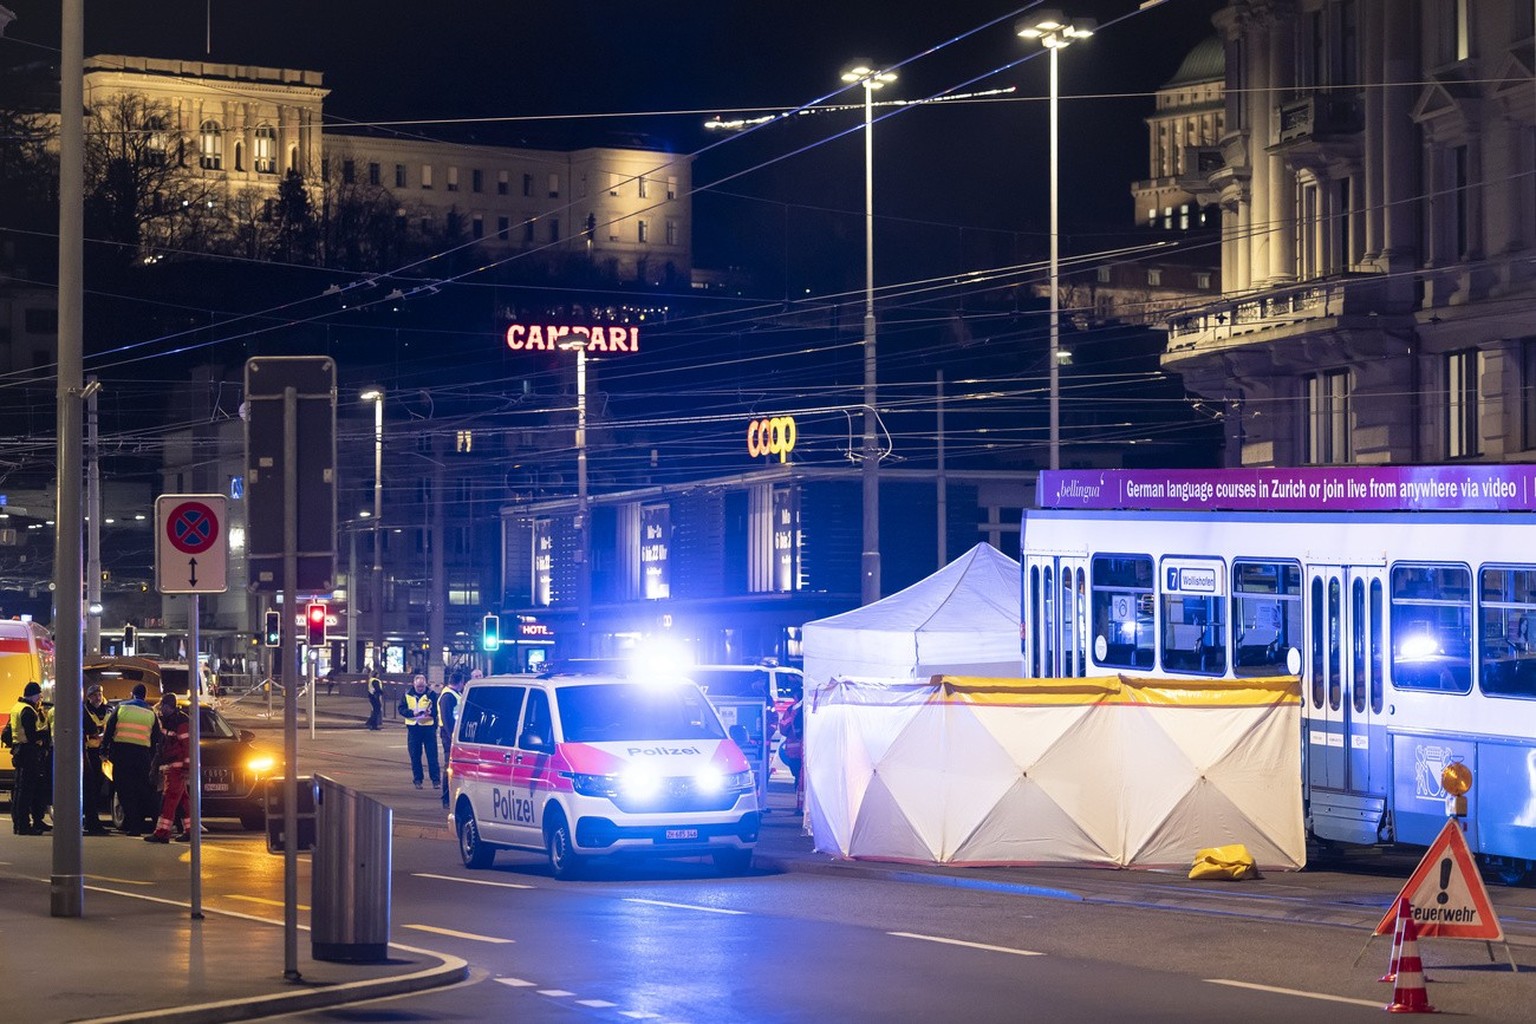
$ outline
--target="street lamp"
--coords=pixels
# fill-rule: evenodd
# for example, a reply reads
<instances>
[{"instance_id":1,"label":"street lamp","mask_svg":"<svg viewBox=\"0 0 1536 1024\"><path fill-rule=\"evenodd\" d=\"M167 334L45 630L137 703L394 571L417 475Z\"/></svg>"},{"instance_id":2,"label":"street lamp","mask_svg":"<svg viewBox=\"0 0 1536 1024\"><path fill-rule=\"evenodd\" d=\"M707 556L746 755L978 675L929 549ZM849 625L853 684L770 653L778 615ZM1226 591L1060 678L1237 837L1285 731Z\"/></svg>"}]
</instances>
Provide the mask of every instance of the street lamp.
<instances>
[{"instance_id":1,"label":"street lamp","mask_svg":"<svg viewBox=\"0 0 1536 1024\"><path fill-rule=\"evenodd\" d=\"M1087 18L1069 22L1060 10L1043 9L1015 23L1016 34L1025 39L1037 40L1049 50L1049 144L1050 160L1049 183L1049 293L1050 308L1049 343L1049 469L1060 469L1059 375L1060 341L1058 195L1058 52L1075 40L1090 37L1096 27L1096 20Z\"/></svg>"},{"instance_id":2,"label":"street lamp","mask_svg":"<svg viewBox=\"0 0 1536 1024\"><path fill-rule=\"evenodd\" d=\"M360 395L360 400L374 402L375 423L374 436L375 444L373 520L373 573L372 630L375 640L374 673L384 672L383 580L382 557L382 496L383 410L384 390L375 387L363 391Z\"/></svg>"},{"instance_id":3,"label":"street lamp","mask_svg":"<svg viewBox=\"0 0 1536 1024\"><path fill-rule=\"evenodd\" d=\"M876 69L869 60L859 60L850 64L840 75L843 82L862 86L864 93L865 217L866 280L864 326L864 412L861 475L863 487L863 548L861 561L862 603L868 605L881 597L881 570L879 536L879 454L876 443L876 404L877 394L876 353L876 321L874 307L872 128L873 93L898 78L895 71Z\"/></svg>"}]
</instances>

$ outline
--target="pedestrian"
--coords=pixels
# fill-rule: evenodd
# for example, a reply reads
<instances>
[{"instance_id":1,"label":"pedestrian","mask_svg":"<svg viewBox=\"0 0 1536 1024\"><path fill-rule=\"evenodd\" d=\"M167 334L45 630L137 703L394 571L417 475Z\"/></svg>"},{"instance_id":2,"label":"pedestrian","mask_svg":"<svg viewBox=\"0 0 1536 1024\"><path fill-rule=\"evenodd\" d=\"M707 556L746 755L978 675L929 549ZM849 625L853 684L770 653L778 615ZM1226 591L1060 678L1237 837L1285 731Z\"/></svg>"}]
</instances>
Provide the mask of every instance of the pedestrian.
<instances>
[{"instance_id":1,"label":"pedestrian","mask_svg":"<svg viewBox=\"0 0 1536 1024\"><path fill-rule=\"evenodd\" d=\"M82 781L83 833L89 835L106 835L108 830L101 824L101 805L106 783L103 767L102 756L103 735L110 710L103 699L103 690L101 684L93 683L86 687L82 718L84 750Z\"/></svg>"},{"instance_id":2,"label":"pedestrian","mask_svg":"<svg viewBox=\"0 0 1536 1024\"><path fill-rule=\"evenodd\" d=\"M120 703L109 713L102 735L102 756L111 769L114 791L123 812L122 832L126 835L140 835L144 830L147 818L153 811L154 788L150 776L156 715L145 699L147 690L143 683L133 685L130 699Z\"/></svg>"},{"instance_id":3,"label":"pedestrian","mask_svg":"<svg viewBox=\"0 0 1536 1024\"><path fill-rule=\"evenodd\" d=\"M51 750L51 728L47 709L42 704L40 683L29 680L11 713L10 724L12 735L11 748L15 771L15 780L11 798L11 807L14 832L19 835L41 835L51 830L44 820L48 805L47 787Z\"/></svg>"},{"instance_id":4,"label":"pedestrian","mask_svg":"<svg viewBox=\"0 0 1536 1024\"><path fill-rule=\"evenodd\" d=\"M188 778L190 770L190 719L178 707L175 693L164 692L159 703L152 770L160 776L163 793L160 811L153 833L144 836L144 842L163 843L171 842L171 833L179 811L183 829L175 837L178 842L190 841L190 806L188 790Z\"/></svg>"},{"instance_id":5,"label":"pedestrian","mask_svg":"<svg viewBox=\"0 0 1536 1024\"><path fill-rule=\"evenodd\" d=\"M439 724L439 735L442 751L442 764L445 769L442 773L441 801L445 808L449 803L449 781L447 768L451 765L450 757L452 740L457 721L464 683L464 677L461 670L456 670L437 698L437 716Z\"/></svg>"},{"instance_id":6,"label":"pedestrian","mask_svg":"<svg viewBox=\"0 0 1536 1024\"><path fill-rule=\"evenodd\" d=\"M366 726L369 730L377 731L381 728L383 701L383 689L382 684L376 672L370 669L366 686L366 696L370 703L370 713Z\"/></svg>"},{"instance_id":7,"label":"pedestrian","mask_svg":"<svg viewBox=\"0 0 1536 1024\"><path fill-rule=\"evenodd\" d=\"M436 734L435 697L428 691L426 676L418 674L413 677L412 688L401 696L398 707L401 718L405 721L414 788L423 789L423 773L422 760L425 755L432 785L437 788L440 784Z\"/></svg>"}]
</instances>

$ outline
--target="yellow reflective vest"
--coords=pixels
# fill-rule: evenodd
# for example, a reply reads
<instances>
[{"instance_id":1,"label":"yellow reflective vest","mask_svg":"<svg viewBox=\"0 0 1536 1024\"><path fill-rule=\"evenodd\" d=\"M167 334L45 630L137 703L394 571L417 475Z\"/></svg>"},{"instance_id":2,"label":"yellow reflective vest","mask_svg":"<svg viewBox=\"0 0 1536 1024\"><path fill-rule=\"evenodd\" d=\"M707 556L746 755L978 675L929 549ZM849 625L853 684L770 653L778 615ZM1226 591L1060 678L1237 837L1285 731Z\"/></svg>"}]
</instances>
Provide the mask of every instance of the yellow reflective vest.
<instances>
[{"instance_id":1,"label":"yellow reflective vest","mask_svg":"<svg viewBox=\"0 0 1536 1024\"><path fill-rule=\"evenodd\" d=\"M430 690L419 694L413 691L408 692L401 698L408 711L407 720L407 726L432 727L436 726L434 694Z\"/></svg>"},{"instance_id":2,"label":"yellow reflective vest","mask_svg":"<svg viewBox=\"0 0 1536 1024\"><path fill-rule=\"evenodd\" d=\"M10 720L12 731L12 747L19 747L31 741L31 737L22 736L21 713L28 708L36 712L36 731L46 733L49 725L47 710L41 703L35 706L25 701L19 701L11 711Z\"/></svg>"},{"instance_id":3,"label":"yellow reflective vest","mask_svg":"<svg viewBox=\"0 0 1536 1024\"><path fill-rule=\"evenodd\" d=\"M121 744L149 747L156 714L147 706L131 703L122 703L116 710L117 722L113 738L114 745Z\"/></svg>"}]
</instances>

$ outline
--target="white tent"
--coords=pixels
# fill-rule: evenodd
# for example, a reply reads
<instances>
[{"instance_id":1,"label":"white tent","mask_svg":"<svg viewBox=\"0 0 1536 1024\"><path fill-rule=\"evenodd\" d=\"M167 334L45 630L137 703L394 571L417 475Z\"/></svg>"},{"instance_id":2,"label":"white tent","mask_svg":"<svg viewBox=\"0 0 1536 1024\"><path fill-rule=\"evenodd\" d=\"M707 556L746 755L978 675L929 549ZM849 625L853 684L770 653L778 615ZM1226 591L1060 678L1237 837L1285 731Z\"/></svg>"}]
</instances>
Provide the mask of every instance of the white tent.
<instances>
[{"instance_id":1,"label":"white tent","mask_svg":"<svg viewBox=\"0 0 1536 1024\"><path fill-rule=\"evenodd\" d=\"M807 687L818 686L839 678L925 679L940 674L1017 677L1023 673L1020 645L1020 564L983 541L933 575L897 593L859 609L807 623L803 630L804 670Z\"/></svg>"},{"instance_id":2,"label":"white tent","mask_svg":"<svg viewBox=\"0 0 1536 1024\"><path fill-rule=\"evenodd\" d=\"M1299 685L1294 677L1232 681L1121 678L1034 680L943 677L930 680L840 680L809 691L806 730L807 817L817 850L846 858L960 865L1059 864L1186 869L1199 849L1242 842L1263 869L1297 869L1306 863L1300 786Z\"/></svg>"}]
</instances>

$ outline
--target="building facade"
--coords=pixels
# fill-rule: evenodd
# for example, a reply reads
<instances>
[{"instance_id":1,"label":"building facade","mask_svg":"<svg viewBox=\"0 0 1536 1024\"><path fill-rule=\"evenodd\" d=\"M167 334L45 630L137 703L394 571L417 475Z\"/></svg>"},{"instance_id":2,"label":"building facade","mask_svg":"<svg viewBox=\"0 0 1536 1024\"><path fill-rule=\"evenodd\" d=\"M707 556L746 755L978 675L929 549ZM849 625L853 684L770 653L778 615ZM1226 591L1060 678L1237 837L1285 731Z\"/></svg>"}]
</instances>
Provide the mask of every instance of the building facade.
<instances>
[{"instance_id":1,"label":"building facade","mask_svg":"<svg viewBox=\"0 0 1536 1024\"><path fill-rule=\"evenodd\" d=\"M1462 460L1536 460L1536 94L1532 4L1519 0L1247 0L1224 7L1215 20L1225 45L1226 103L1221 166L1207 177L1222 209L1222 298L1174 319L1163 364L1197 393L1226 405L1226 459L1233 465L1438 462Z\"/></svg>"}]
</instances>

